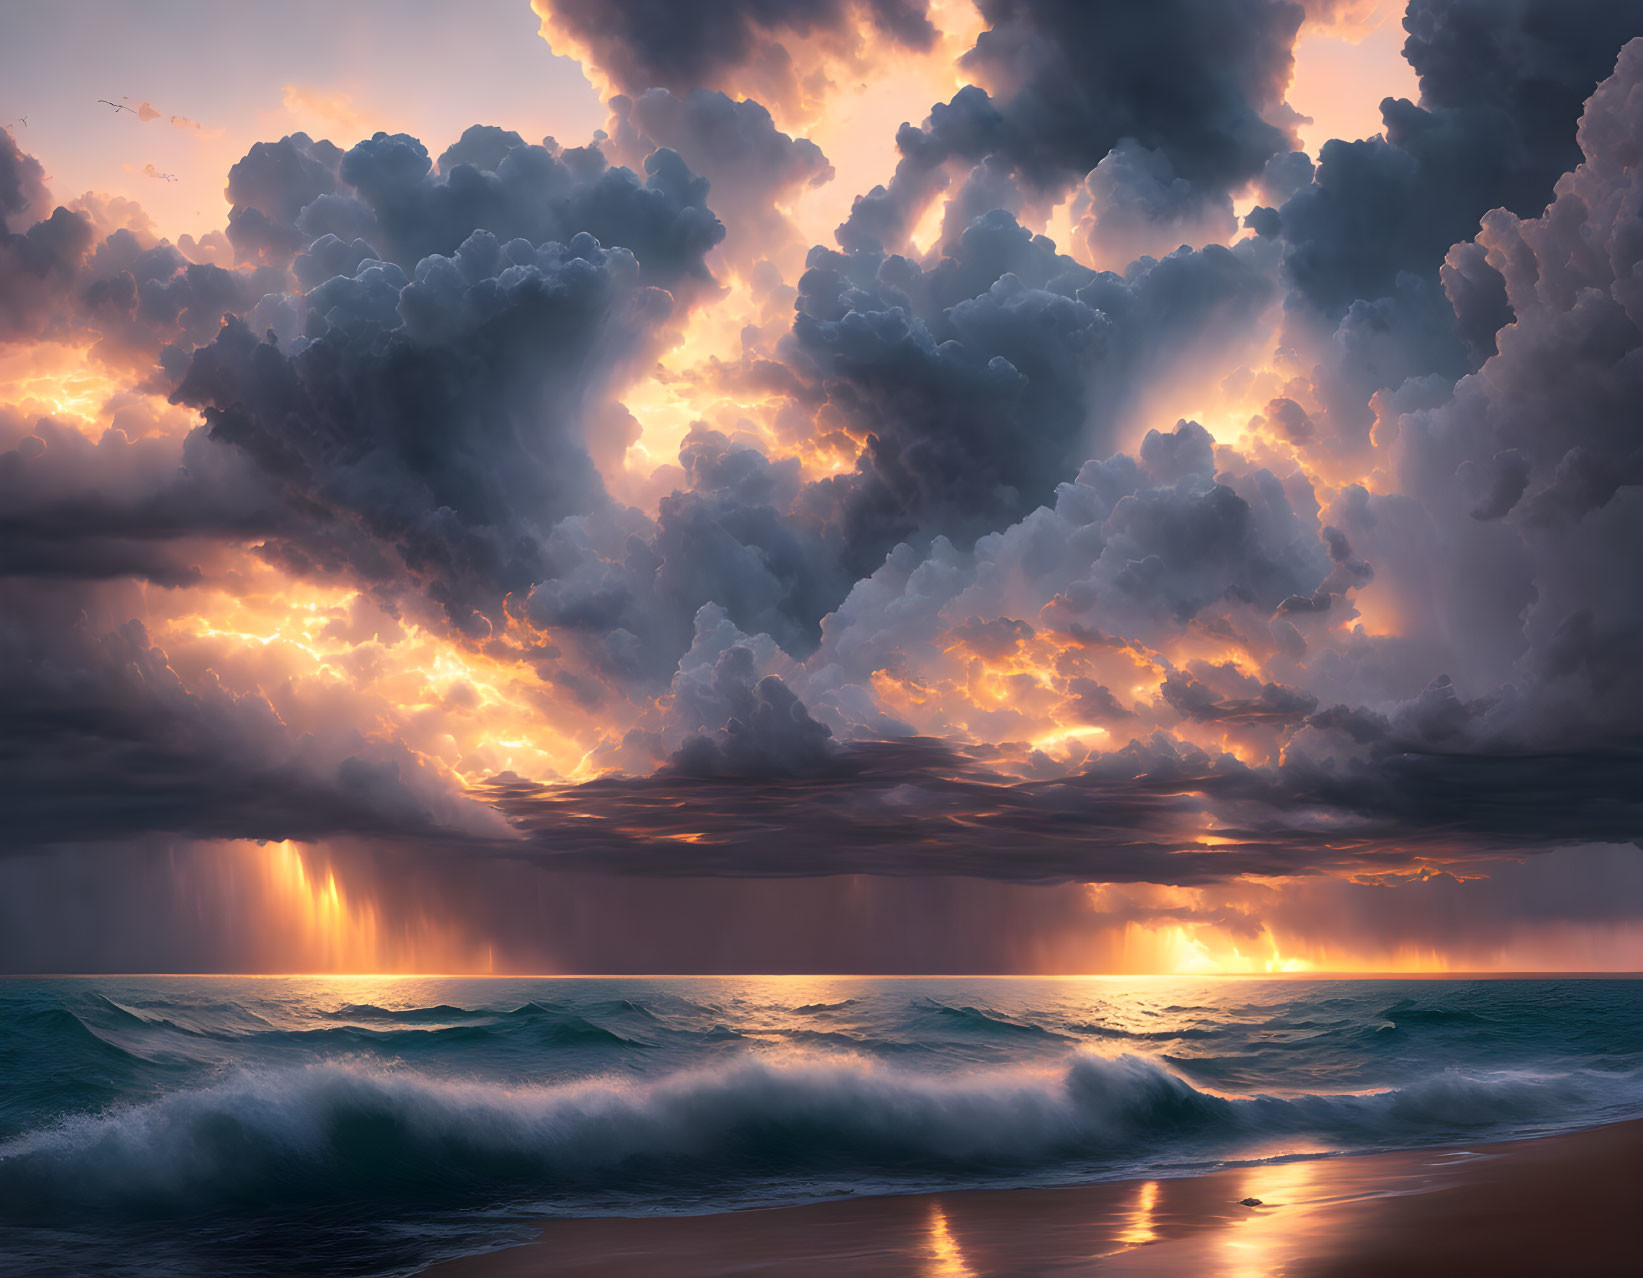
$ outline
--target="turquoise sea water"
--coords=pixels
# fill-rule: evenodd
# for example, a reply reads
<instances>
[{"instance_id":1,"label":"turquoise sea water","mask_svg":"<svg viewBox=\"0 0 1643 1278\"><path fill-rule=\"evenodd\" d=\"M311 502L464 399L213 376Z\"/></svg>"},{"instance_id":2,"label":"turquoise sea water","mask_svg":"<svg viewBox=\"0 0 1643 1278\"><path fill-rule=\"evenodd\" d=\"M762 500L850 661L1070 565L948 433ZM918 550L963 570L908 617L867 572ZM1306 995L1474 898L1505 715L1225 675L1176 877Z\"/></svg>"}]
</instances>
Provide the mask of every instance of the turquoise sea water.
<instances>
[{"instance_id":1,"label":"turquoise sea water","mask_svg":"<svg viewBox=\"0 0 1643 1278\"><path fill-rule=\"evenodd\" d=\"M396 1274L529 1233L523 1222L542 1216L690 1212L946 1187L1056 1184L1137 1174L1189 1174L1230 1162L1500 1139L1643 1115L1643 980L1450 980L842 978L399 978L91 977L0 979L0 1270L36 1273Z\"/></svg>"}]
</instances>

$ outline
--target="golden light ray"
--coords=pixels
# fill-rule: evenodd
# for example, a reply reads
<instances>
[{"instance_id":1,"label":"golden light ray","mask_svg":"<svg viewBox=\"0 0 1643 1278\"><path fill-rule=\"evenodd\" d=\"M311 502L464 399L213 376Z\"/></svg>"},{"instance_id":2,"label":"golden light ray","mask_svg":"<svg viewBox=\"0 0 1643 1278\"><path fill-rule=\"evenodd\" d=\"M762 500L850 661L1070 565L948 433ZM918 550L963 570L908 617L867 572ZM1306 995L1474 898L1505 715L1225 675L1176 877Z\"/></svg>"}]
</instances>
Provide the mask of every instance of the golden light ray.
<instances>
[{"instance_id":1,"label":"golden light ray","mask_svg":"<svg viewBox=\"0 0 1643 1278\"><path fill-rule=\"evenodd\" d=\"M1264 1278L1284 1271L1298 1228L1297 1215L1306 1212L1306 1193L1317 1182L1319 1165L1315 1160L1300 1159L1288 1162L1268 1164L1250 1168L1243 1175L1241 1187L1243 1197L1258 1199L1263 1205L1249 1210L1218 1237L1226 1278Z\"/></svg>"},{"instance_id":2,"label":"golden light ray","mask_svg":"<svg viewBox=\"0 0 1643 1278\"><path fill-rule=\"evenodd\" d=\"M260 890L259 928L266 951L278 957L278 964L309 972L377 974L491 972L496 958L492 946L471 941L443 920L420 912L394 912L346 881L346 872L337 864L289 841L259 849Z\"/></svg>"},{"instance_id":3,"label":"golden light ray","mask_svg":"<svg viewBox=\"0 0 1643 1278\"><path fill-rule=\"evenodd\" d=\"M1126 1211L1124 1225L1116 1240L1126 1249L1143 1246L1156 1240L1159 1236L1156 1227L1155 1214L1159 1193L1158 1182L1148 1180L1138 1185L1134 1205Z\"/></svg>"},{"instance_id":4,"label":"golden light ray","mask_svg":"<svg viewBox=\"0 0 1643 1278\"><path fill-rule=\"evenodd\" d=\"M970 1266L956 1237L952 1233L946 1213L938 1201L931 1201L925 1242L930 1256L922 1271L926 1278L976 1278L976 1271Z\"/></svg>"}]
</instances>

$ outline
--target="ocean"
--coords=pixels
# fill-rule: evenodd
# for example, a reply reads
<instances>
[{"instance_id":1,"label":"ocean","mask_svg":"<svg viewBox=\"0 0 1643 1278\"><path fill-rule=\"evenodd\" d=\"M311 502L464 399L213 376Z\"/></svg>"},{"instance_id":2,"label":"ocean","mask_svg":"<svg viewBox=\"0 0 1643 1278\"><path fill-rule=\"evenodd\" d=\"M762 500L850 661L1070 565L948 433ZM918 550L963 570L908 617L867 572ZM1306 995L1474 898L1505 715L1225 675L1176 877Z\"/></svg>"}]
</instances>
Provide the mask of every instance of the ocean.
<instances>
[{"instance_id":1,"label":"ocean","mask_svg":"<svg viewBox=\"0 0 1643 1278\"><path fill-rule=\"evenodd\" d=\"M0 1271L46 1274L408 1274L436 1260L526 1239L542 1216L709 1212L858 1195L1194 1174L1227 1164L1513 1138L1643 1115L1643 981L1630 979L882 978L783 977L659 978L83 977L0 979Z\"/></svg>"}]
</instances>

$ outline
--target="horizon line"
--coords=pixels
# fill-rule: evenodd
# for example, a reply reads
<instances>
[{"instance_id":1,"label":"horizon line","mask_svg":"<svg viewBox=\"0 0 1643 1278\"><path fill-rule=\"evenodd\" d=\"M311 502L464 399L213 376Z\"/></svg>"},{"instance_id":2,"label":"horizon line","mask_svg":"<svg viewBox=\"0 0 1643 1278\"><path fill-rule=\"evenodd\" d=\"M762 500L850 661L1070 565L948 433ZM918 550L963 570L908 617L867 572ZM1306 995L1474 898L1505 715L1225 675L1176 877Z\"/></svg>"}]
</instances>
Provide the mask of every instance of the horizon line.
<instances>
[{"instance_id":1,"label":"horizon line","mask_svg":"<svg viewBox=\"0 0 1643 1278\"><path fill-rule=\"evenodd\" d=\"M1453 970L1385 971L1356 971L1076 973L946 972L765 972L743 971L699 972L487 972L349 972L303 971L280 972L174 971L0 972L0 980L126 978L405 980L508 980L815 979L856 980L949 980L972 979L1019 980L1075 980L1244 979L1267 980L1524 979L1528 978L1603 979L1641 979L1643 971L1594 969Z\"/></svg>"}]
</instances>

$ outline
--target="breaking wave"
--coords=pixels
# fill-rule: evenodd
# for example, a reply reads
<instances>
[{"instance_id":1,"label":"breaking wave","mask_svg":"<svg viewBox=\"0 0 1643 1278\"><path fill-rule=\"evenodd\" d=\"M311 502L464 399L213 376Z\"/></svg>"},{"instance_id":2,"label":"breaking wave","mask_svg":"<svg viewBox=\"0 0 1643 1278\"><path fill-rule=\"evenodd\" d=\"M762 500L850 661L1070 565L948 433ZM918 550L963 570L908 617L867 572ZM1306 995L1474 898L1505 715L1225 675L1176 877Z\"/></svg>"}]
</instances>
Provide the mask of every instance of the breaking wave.
<instances>
[{"instance_id":1,"label":"breaking wave","mask_svg":"<svg viewBox=\"0 0 1643 1278\"><path fill-rule=\"evenodd\" d=\"M1186 1174L1241 1160L1508 1139L1643 1114L1643 981L1105 981L835 978L101 978L15 979L0 986L0 1272L137 1277L202 1272L247 1278L294 1271L402 1276L436 1259L490 1248L541 1216L702 1212L858 1195Z\"/></svg>"},{"instance_id":2,"label":"breaking wave","mask_svg":"<svg viewBox=\"0 0 1643 1278\"><path fill-rule=\"evenodd\" d=\"M618 1185L627 1194L735 1191L739 1185L834 1178L928 1184L1063 1176L1196 1160L1269 1136L1308 1137L1324 1149L1427 1142L1552 1121L1605 1095L1639 1094L1636 1077L1591 1072L1562 1075L1441 1073L1376 1093L1228 1097L1201 1090L1150 1057L1078 1053L1056 1067L1014 1067L941 1074L891 1067L866 1058L793 1052L767 1053L648 1079L605 1076L565 1083L516 1087L446 1078L358 1059L238 1072L210 1086L68 1119L0 1143L0 1221L39 1223L42 1217L87 1209L184 1212L245 1204L294 1204L325 1198L527 1200L551 1208Z\"/></svg>"}]
</instances>

